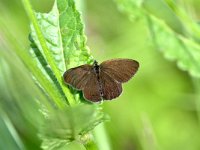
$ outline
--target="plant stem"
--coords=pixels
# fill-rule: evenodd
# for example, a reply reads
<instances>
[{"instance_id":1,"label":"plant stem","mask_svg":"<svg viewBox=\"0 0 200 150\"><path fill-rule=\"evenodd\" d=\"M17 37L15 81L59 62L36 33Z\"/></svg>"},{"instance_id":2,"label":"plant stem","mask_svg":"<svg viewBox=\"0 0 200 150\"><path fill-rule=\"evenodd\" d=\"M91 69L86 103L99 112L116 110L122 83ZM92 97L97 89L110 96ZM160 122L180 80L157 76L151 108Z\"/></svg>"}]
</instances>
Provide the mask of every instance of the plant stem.
<instances>
[{"instance_id":1,"label":"plant stem","mask_svg":"<svg viewBox=\"0 0 200 150\"><path fill-rule=\"evenodd\" d=\"M102 123L96 127L93 132L94 134L95 139L98 147L99 149L100 150L111 150L109 142L106 131L104 125L104 123Z\"/></svg>"},{"instance_id":2,"label":"plant stem","mask_svg":"<svg viewBox=\"0 0 200 150\"><path fill-rule=\"evenodd\" d=\"M196 78L193 78L193 85L194 83L195 90L197 97L194 98L196 98L195 103L196 101L197 116L198 116L199 126L200 124L200 80Z\"/></svg>"}]
</instances>

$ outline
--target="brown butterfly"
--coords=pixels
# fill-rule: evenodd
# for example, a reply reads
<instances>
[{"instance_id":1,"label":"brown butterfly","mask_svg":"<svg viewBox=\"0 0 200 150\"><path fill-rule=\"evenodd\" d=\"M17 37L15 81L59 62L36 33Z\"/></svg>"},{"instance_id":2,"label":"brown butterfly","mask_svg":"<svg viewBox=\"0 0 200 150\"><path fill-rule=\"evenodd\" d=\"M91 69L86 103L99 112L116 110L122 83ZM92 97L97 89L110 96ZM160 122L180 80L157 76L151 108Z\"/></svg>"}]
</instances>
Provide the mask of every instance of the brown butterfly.
<instances>
[{"instance_id":1,"label":"brown butterfly","mask_svg":"<svg viewBox=\"0 0 200 150\"><path fill-rule=\"evenodd\" d=\"M66 83L72 86L78 90L82 90L85 98L86 99L93 102L97 102L103 100L110 100L115 98L119 96L122 92L122 83L126 82L131 79L132 76L137 72L139 65L140 64L136 61L131 59L111 59L113 60L109 60L102 62L99 66L97 62L98 61L94 61L93 65L87 65L89 64L79 66L74 68L72 68L66 71L63 76L65 83Z\"/></svg>"}]
</instances>

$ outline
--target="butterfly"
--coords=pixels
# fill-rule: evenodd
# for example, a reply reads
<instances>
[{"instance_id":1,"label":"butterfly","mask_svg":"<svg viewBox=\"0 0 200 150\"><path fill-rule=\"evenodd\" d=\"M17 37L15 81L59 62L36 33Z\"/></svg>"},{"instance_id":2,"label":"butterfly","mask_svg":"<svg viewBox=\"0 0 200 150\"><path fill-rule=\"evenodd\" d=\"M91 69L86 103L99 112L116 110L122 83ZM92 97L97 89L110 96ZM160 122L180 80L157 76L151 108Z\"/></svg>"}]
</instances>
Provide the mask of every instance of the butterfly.
<instances>
[{"instance_id":1,"label":"butterfly","mask_svg":"<svg viewBox=\"0 0 200 150\"><path fill-rule=\"evenodd\" d=\"M112 59L102 62L99 66L97 61L94 61L93 65L86 64L67 70L63 75L64 80L66 84L68 84L72 86L76 89L78 90L82 90L84 98L87 100L94 102L98 102L104 100L111 100L119 96L122 92L122 83L126 82L131 79L137 71L139 67L139 63L137 61L130 59Z\"/></svg>"}]
</instances>

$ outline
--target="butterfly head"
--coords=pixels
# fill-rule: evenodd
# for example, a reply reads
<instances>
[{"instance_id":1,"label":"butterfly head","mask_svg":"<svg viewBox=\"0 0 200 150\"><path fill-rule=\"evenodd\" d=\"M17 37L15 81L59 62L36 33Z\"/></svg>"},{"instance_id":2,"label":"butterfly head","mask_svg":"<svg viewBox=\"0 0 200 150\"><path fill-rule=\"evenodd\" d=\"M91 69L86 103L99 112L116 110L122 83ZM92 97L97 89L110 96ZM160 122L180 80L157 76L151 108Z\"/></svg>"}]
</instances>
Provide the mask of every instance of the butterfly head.
<instances>
[{"instance_id":1,"label":"butterfly head","mask_svg":"<svg viewBox=\"0 0 200 150\"><path fill-rule=\"evenodd\" d=\"M93 65L96 66L98 66L98 63L95 59Z\"/></svg>"}]
</instances>

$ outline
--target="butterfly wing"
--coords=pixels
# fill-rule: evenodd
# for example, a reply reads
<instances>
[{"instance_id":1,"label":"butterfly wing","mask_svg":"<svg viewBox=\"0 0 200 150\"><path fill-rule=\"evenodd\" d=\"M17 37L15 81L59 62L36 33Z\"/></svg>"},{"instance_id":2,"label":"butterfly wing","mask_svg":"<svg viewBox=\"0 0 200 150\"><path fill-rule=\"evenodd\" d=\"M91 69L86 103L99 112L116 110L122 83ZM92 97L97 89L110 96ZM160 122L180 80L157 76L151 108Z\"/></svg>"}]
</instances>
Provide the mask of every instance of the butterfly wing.
<instances>
[{"instance_id":1,"label":"butterfly wing","mask_svg":"<svg viewBox=\"0 0 200 150\"><path fill-rule=\"evenodd\" d=\"M105 73L115 80L121 83L126 82L137 72L139 65L140 64L136 61L131 59L112 59L114 60L110 60L102 62L100 65L101 72L103 72Z\"/></svg>"},{"instance_id":2,"label":"butterfly wing","mask_svg":"<svg viewBox=\"0 0 200 150\"><path fill-rule=\"evenodd\" d=\"M104 61L104 62L100 64L100 78L98 79L96 74L91 65L84 65L74 68L70 69L64 73L63 77L65 82L71 85L77 89L82 90L85 98L90 101L97 102L102 100L102 98L105 100L110 100L119 96L122 92L122 88L121 83L127 81L137 72L139 65L137 61L129 59L114 59L112 60Z\"/></svg>"},{"instance_id":3,"label":"butterfly wing","mask_svg":"<svg viewBox=\"0 0 200 150\"><path fill-rule=\"evenodd\" d=\"M103 95L103 99L106 100L110 100L115 98L119 96L122 92L122 87L121 83L120 83L116 81L110 76L106 73L101 71L101 76L100 74L101 80L102 89Z\"/></svg>"},{"instance_id":4,"label":"butterfly wing","mask_svg":"<svg viewBox=\"0 0 200 150\"><path fill-rule=\"evenodd\" d=\"M83 94L86 99L90 101L97 102L102 100L101 93L101 91L100 86L95 73L93 72L91 72L90 77L90 78L86 84L85 88L83 90Z\"/></svg>"},{"instance_id":5,"label":"butterfly wing","mask_svg":"<svg viewBox=\"0 0 200 150\"><path fill-rule=\"evenodd\" d=\"M92 66L90 65L84 65L74 68L72 68L66 71L63 76L65 83L72 85L74 87L79 90L83 90L86 84L90 79L90 73L92 69Z\"/></svg>"}]
</instances>

